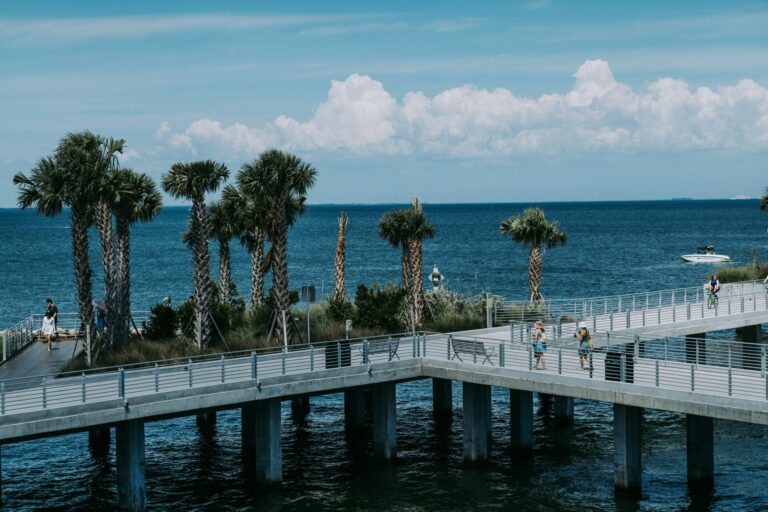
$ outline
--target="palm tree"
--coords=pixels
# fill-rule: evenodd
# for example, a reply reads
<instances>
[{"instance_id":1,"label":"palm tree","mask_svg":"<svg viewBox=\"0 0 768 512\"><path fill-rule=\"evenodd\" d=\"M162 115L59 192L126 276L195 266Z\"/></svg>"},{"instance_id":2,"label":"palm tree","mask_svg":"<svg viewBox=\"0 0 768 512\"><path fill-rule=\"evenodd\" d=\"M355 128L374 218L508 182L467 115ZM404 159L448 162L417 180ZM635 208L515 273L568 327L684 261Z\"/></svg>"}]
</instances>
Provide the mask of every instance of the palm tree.
<instances>
[{"instance_id":1,"label":"palm tree","mask_svg":"<svg viewBox=\"0 0 768 512\"><path fill-rule=\"evenodd\" d=\"M541 247L553 248L559 245L565 245L568 236L560 228L557 221L548 222L543 211L539 208L527 208L521 215L510 217L502 222L500 226L501 233L510 236L514 241L525 244L530 245L529 260L529 275L530 301L542 301L541 287L543 267Z\"/></svg>"},{"instance_id":2,"label":"palm tree","mask_svg":"<svg viewBox=\"0 0 768 512\"><path fill-rule=\"evenodd\" d=\"M130 226L138 222L149 222L160 213L162 202L161 196L154 182L148 175L135 172L129 169L119 169L113 172L112 178L117 185L114 189L123 192L113 196L112 207L116 220L115 226L117 247L118 314L115 329L117 342L124 343L128 340L130 310Z\"/></svg>"},{"instance_id":3,"label":"palm tree","mask_svg":"<svg viewBox=\"0 0 768 512\"><path fill-rule=\"evenodd\" d=\"M333 293L331 297L332 301L342 302L346 301L345 276L345 255L346 233L348 225L348 217L345 211L339 213L338 225L339 223L338 240L335 261L335 284Z\"/></svg>"},{"instance_id":4,"label":"palm tree","mask_svg":"<svg viewBox=\"0 0 768 512\"><path fill-rule=\"evenodd\" d=\"M205 193L217 190L223 180L230 176L226 165L210 160L187 163L178 162L172 165L170 171L163 175L162 185L164 190L175 198L191 199L192 203L189 221L189 244L193 253L194 265L194 303L196 316L195 335L197 345L199 349L210 340L211 334L210 304L211 298L211 283L209 263L209 225L204 200Z\"/></svg>"},{"instance_id":5,"label":"palm tree","mask_svg":"<svg viewBox=\"0 0 768 512\"><path fill-rule=\"evenodd\" d=\"M395 210L387 213L379 220L378 227L379 236L390 244L393 248L401 248L401 272L402 286L406 293L404 301L404 317L408 326L415 330L416 320L413 313L415 304L413 300L412 287L411 283L412 278L410 250L411 248L408 237L410 232L409 221L410 214L408 210Z\"/></svg>"},{"instance_id":6,"label":"palm tree","mask_svg":"<svg viewBox=\"0 0 768 512\"><path fill-rule=\"evenodd\" d=\"M265 232L263 227L265 214L254 201L250 201L239 189L231 185L227 185L222 192L222 201L229 203L240 219L240 242L246 249L251 257L251 291L250 298L251 310L255 311L264 304L264 275L269 268L269 258L264 256Z\"/></svg>"},{"instance_id":7,"label":"palm tree","mask_svg":"<svg viewBox=\"0 0 768 512\"><path fill-rule=\"evenodd\" d=\"M235 203L224 200L217 202L211 203L208 208L209 220L212 234L219 244L219 283L221 302L226 305L231 305L233 287L231 273L230 241L242 231L242 226Z\"/></svg>"},{"instance_id":8,"label":"palm tree","mask_svg":"<svg viewBox=\"0 0 768 512\"><path fill-rule=\"evenodd\" d=\"M88 230L94 217L94 206L99 200L104 177L105 157L110 146L105 140L87 131L68 134L61 139L53 155L40 160L28 177L19 171L12 180L19 187L18 206L23 209L35 207L40 215L53 216L60 214L64 207L69 207L71 223L70 229L72 242L73 260L79 313L84 326L93 330L94 322L92 298L92 272L89 260L89 247ZM89 345L87 355L89 364L92 356Z\"/></svg>"},{"instance_id":9,"label":"palm tree","mask_svg":"<svg viewBox=\"0 0 768 512\"><path fill-rule=\"evenodd\" d=\"M408 230L406 234L408 239L411 277L411 294L415 311L415 324L420 325L425 313L424 310L426 302L424 294L423 281L423 263L422 240L427 239L433 239L435 232L435 225L429 224L420 201L417 196L412 202L411 208L408 212L407 221Z\"/></svg>"},{"instance_id":10,"label":"palm tree","mask_svg":"<svg viewBox=\"0 0 768 512\"><path fill-rule=\"evenodd\" d=\"M247 198L255 204L258 211L264 212L264 229L272 244L270 255L272 274L272 290L274 295L279 333L288 328L283 323L283 314L290 314L290 306L288 284L288 267L287 234L297 217L306 210L306 194L314 184L317 172L311 164L294 155L274 149L263 152L256 160L243 165L237 176L239 188Z\"/></svg>"}]
</instances>

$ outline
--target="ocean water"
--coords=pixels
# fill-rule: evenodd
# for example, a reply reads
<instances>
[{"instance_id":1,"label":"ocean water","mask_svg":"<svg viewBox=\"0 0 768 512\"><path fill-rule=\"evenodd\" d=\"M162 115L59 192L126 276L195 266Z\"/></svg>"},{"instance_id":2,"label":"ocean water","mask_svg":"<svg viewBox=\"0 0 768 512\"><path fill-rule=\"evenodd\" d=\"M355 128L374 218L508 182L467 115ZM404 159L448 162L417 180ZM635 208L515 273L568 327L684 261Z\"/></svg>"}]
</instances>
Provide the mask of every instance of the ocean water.
<instances>
[{"instance_id":1,"label":"ocean water","mask_svg":"<svg viewBox=\"0 0 768 512\"><path fill-rule=\"evenodd\" d=\"M550 409L536 400L535 447L533 456L521 461L509 451L507 392L495 388L492 458L488 463L467 466L462 459L461 387L454 384L455 418L449 431L437 431L431 421L431 387L427 381L398 385L398 458L390 464L370 459L368 446L349 446L343 437L343 401L339 394L315 398L306 421L295 420L284 406L284 486L275 490L253 489L243 477L240 467L239 413L223 412L212 435L200 434L191 417L151 423L146 426L148 502L153 510L538 510L768 510L765 482L768 477L768 428L723 421L715 422L715 491L707 496L690 496L686 486L684 416L647 410L643 433L643 494L640 500L617 499L613 492L612 410L608 404L577 400L575 427L553 427ZM660 201L656 202L553 203L541 204L550 219L557 219L569 236L567 245L545 252L543 292L547 298L591 296L701 284L715 267L682 264L678 256L710 243L739 263L751 261L750 249L766 254L768 215L759 211L756 201ZM528 206L520 204L426 205L426 212L438 229L435 238L424 243L425 274L437 263L450 288L469 294L487 291L513 299L524 299L527 291L527 249L499 235L499 222ZM112 510L116 501L114 453L104 461L91 458L84 433L2 446L3 510ZM47 218L13 209L0 210L0 326L6 327L32 313L43 311L45 297L53 297L62 312L75 311L68 217ZM347 210L350 220L347 242L347 280L350 291L358 283L397 281L399 277L399 253L376 236L376 221L394 205L313 205L290 233L289 276L292 288L311 283L327 294L332 285L338 211ZM135 227L132 256L134 309L146 309L169 294L176 302L191 294L191 257L181 241L188 208L166 208L154 222ZM234 249L234 278L242 294L248 295L249 268L247 254L240 247ZM95 296L101 288L97 239L92 237Z\"/></svg>"}]
</instances>

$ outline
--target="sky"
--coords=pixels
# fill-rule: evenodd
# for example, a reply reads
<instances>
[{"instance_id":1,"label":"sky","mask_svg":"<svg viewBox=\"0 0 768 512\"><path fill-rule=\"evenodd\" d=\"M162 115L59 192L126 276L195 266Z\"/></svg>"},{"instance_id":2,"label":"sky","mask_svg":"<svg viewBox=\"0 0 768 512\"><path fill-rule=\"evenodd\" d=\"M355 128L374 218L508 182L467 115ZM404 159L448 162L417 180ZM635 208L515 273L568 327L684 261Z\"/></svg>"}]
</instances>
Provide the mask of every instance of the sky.
<instances>
[{"instance_id":1,"label":"sky","mask_svg":"<svg viewBox=\"0 0 768 512\"><path fill-rule=\"evenodd\" d=\"M10 180L17 171L29 171L68 132L84 129L127 140L120 164L159 178L173 162L212 158L227 163L233 178L240 166L272 146L292 152L315 165L319 177L309 196L309 203L405 203L417 194L425 203L577 201L760 196L768 179L768 3L729 1L636 2L543 0L442 2L271 2L230 1L0 2L0 207L16 206L16 190Z\"/></svg>"}]
</instances>

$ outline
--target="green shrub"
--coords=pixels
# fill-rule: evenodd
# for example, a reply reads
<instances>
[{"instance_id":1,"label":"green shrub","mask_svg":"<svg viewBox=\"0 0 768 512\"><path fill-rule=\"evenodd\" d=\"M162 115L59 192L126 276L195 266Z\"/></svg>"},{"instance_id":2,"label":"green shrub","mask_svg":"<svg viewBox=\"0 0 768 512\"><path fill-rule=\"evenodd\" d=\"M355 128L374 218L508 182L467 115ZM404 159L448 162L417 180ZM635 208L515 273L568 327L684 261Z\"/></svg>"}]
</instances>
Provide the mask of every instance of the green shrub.
<instances>
[{"instance_id":1,"label":"green shrub","mask_svg":"<svg viewBox=\"0 0 768 512\"><path fill-rule=\"evenodd\" d=\"M355 315L354 305L350 302L345 300L329 300L324 310L326 316L331 320L337 322L344 322L348 319L353 319Z\"/></svg>"},{"instance_id":2,"label":"green shrub","mask_svg":"<svg viewBox=\"0 0 768 512\"><path fill-rule=\"evenodd\" d=\"M403 300L405 296L405 290L395 284L389 284L382 288L375 284L368 286L362 284L357 287L355 301L356 312L355 323L358 327L369 328L380 328L387 332L397 332L402 331L404 325L402 315Z\"/></svg>"},{"instance_id":3,"label":"green shrub","mask_svg":"<svg viewBox=\"0 0 768 512\"><path fill-rule=\"evenodd\" d=\"M151 308L149 317L147 321L142 322L143 333L145 337L151 340L155 340L171 338L176 336L176 331L178 327L176 311L169 305L163 303L159 303Z\"/></svg>"}]
</instances>

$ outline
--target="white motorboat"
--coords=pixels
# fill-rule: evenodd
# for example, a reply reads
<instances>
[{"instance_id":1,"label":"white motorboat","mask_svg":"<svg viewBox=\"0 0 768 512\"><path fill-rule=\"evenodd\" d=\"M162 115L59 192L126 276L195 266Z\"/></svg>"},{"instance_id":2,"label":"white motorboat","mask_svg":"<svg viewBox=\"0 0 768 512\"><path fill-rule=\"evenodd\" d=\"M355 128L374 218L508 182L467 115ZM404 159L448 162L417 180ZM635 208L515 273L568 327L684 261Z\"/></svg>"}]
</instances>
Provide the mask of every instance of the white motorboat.
<instances>
[{"instance_id":1,"label":"white motorboat","mask_svg":"<svg viewBox=\"0 0 768 512\"><path fill-rule=\"evenodd\" d=\"M695 254L682 255L681 257L683 261L694 263L719 263L732 261L728 255L716 254L714 246L703 246L697 248L697 253Z\"/></svg>"}]
</instances>

